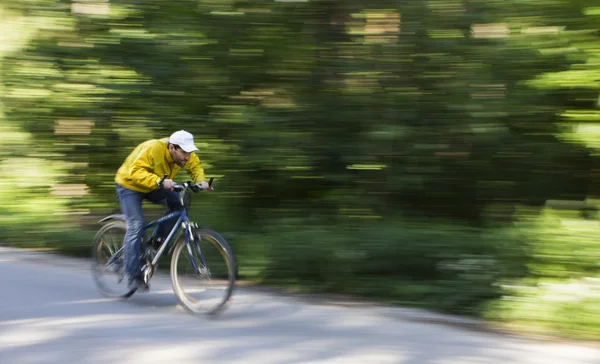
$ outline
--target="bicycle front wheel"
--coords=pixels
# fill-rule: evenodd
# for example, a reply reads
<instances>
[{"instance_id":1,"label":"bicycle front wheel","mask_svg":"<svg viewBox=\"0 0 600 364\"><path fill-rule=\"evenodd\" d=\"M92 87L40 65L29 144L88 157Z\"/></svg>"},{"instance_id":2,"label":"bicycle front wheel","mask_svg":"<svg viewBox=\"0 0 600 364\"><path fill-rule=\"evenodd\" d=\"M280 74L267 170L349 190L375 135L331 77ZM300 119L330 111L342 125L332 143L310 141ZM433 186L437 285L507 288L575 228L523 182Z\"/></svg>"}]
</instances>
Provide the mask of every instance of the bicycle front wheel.
<instances>
[{"instance_id":1,"label":"bicycle front wheel","mask_svg":"<svg viewBox=\"0 0 600 364\"><path fill-rule=\"evenodd\" d=\"M223 237L214 231L206 229L195 230L195 240L188 243L184 234L177 241L172 254L171 269L171 278L175 294L180 304L191 313L200 314L214 314L220 312L232 294L235 281L236 264L230 247Z\"/></svg>"}]
</instances>

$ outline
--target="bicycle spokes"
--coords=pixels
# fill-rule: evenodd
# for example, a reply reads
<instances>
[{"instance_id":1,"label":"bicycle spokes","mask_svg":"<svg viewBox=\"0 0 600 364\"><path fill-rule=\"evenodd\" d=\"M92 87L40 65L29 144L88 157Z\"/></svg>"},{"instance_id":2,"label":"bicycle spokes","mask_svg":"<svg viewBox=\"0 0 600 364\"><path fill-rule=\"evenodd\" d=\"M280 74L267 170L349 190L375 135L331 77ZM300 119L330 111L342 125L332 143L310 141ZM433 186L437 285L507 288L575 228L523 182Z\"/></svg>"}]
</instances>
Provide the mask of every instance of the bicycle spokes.
<instances>
[{"instance_id":1,"label":"bicycle spokes","mask_svg":"<svg viewBox=\"0 0 600 364\"><path fill-rule=\"evenodd\" d=\"M119 269L123 269L124 267L124 261L122 257L123 246L120 249L113 253L112 252L112 249L108 250L113 254L110 256L105 265L105 269L109 270L113 272L117 272Z\"/></svg>"},{"instance_id":2,"label":"bicycle spokes","mask_svg":"<svg viewBox=\"0 0 600 364\"><path fill-rule=\"evenodd\" d=\"M94 240L93 259L93 274L94 280L103 294L113 297L127 297L133 292L128 287L124 279L125 275L125 267L123 243L126 230L125 224L118 222L105 225L97 234Z\"/></svg>"}]
</instances>

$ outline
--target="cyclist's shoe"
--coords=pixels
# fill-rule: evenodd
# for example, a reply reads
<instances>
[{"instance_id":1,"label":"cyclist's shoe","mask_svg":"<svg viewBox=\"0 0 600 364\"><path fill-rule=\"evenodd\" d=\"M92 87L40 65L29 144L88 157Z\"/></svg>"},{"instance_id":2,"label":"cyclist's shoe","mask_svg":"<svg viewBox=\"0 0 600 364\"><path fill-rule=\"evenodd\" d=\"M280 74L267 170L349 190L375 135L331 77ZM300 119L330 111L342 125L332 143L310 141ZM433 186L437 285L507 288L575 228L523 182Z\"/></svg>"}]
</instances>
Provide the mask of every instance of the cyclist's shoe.
<instances>
[{"instance_id":1,"label":"cyclist's shoe","mask_svg":"<svg viewBox=\"0 0 600 364\"><path fill-rule=\"evenodd\" d=\"M135 277L128 281L128 288L131 289L135 289L140 292L148 291L149 289L149 285L145 282L144 281L142 277Z\"/></svg>"}]
</instances>

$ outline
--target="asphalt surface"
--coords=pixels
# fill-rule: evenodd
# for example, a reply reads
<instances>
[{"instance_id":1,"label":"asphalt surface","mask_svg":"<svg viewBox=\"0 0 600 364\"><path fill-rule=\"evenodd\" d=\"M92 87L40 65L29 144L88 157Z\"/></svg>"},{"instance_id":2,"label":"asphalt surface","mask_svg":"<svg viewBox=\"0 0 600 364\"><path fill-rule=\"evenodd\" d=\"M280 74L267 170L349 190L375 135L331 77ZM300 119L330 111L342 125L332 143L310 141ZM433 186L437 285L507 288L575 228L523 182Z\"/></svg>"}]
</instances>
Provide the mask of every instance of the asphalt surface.
<instances>
[{"instance_id":1,"label":"asphalt surface","mask_svg":"<svg viewBox=\"0 0 600 364\"><path fill-rule=\"evenodd\" d=\"M220 317L212 318L189 315L178 305L167 276L156 276L152 279L150 292L136 294L126 301L106 299L95 289L87 261L0 247L0 363L115 363L165 363L185 360L192 363L362 363L464 364L469 363L501 364L512 363L565 364L600 364L600 350L597 346L543 341L475 330L457 325L427 322L444 320L434 315L418 320L425 312L349 304L305 299L247 288L237 289L227 309Z\"/></svg>"}]
</instances>

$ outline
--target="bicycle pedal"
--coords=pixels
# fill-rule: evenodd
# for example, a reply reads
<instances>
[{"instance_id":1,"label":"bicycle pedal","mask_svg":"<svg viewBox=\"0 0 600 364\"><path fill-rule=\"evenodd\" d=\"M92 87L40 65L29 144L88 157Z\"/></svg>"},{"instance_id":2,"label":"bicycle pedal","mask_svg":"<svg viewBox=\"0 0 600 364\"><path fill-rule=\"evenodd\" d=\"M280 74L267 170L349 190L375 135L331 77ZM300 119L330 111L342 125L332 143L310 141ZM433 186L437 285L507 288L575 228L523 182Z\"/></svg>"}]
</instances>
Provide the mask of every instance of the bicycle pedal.
<instances>
[{"instance_id":1,"label":"bicycle pedal","mask_svg":"<svg viewBox=\"0 0 600 364\"><path fill-rule=\"evenodd\" d=\"M149 281L152 276L153 272L152 266L149 264L147 265L145 265L142 269L142 278L144 282L144 283L148 284Z\"/></svg>"}]
</instances>

